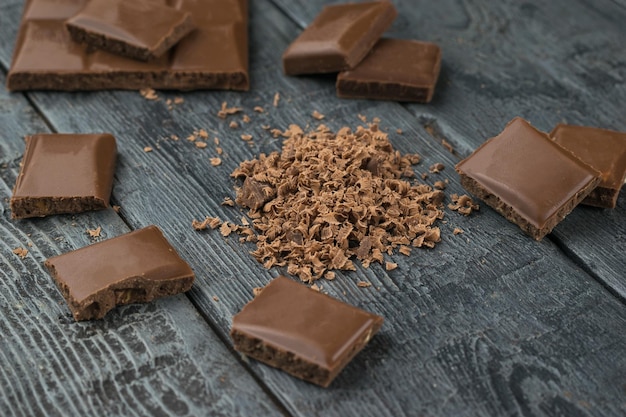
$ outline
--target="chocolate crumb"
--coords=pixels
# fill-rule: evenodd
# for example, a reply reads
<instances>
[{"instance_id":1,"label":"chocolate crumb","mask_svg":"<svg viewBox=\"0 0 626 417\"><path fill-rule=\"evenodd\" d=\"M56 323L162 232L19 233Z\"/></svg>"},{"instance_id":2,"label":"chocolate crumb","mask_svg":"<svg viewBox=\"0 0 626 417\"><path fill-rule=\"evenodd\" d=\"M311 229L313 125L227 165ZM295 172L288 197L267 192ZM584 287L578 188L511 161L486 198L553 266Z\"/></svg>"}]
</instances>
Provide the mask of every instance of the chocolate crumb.
<instances>
[{"instance_id":1,"label":"chocolate crumb","mask_svg":"<svg viewBox=\"0 0 626 417\"><path fill-rule=\"evenodd\" d=\"M235 129L239 127L239 124L235 121L234 120L229 123L229 127L232 129Z\"/></svg>"},{"instance_id":2,"label":"chocolate crumb","mask_svg":"<svg viewBox=\"0 0 626 417\"><path fill-rule=\"evenodd\" d=\"M171 134L170 137L173 141L178 141L179 139L179 137L177 135L173 134Z\"/></svg>"},{"instance_id":3,"label":"chocolate crumb","mask_svg":"<svg viewBox=\"0 0 626 417\"><path fill-rule=\"evenodd\" d=\"M325 118L325 116L316 110L315 109L312 113L312 117L318 120L321 120Z\"/></svg>"},{"instance_id":4,"label":"chocolate crumb","mask_svg":"<svg viewBox=\"0 0 626 417\"><path fill-rule=\"evenodd\" d=\"M27 249L20 247L13 249L12 253L13 252L16 255L20 257L20 259L25 259L29 252Z\"/></svg>"},{"instance_id":5,"label":"chocolate crumb","mask_svg":"<svg viewBox=\"0 0 626 417\"><path fill-rule=\"evenodd\" d=\"M88 229L86 230L90 237L95 238L100 237L102 229L101 226L99 226L95 229Z\"/></svg>"},{"instance_id":6,"label":"chocolate crumb","mask_svg":"<svg viewBox=\"0 0 626 417\"><path fill-rule=\"evenodd\" d=\"M159 99L158 95L157 95L155 90L151 88L143 88L145 89L140 89L140 95L147 100L155 101Z\"/></svg>"},{"instance_id":7,"label":"chocolate crumb","mask_svg":"<svg viewBox=\"0 0 626 417\"><path fill-rule=\"evenodd\" d=\"M277 107L279 103L280 99L280 94L277 92L276 92L273 99L273 107Z\"/></svg>"},{"instance_id":8,"label":"chocolate crumb","mask_svg":"<svg viewBox=\"0 0 626 417\"><path fill-rule=\"evenodd\" d=\"M396 133L402 135L403 133L402 129L398 129L397 128Z\"/></svg>"},{"instance_id":9,"label":"chocolate crumb","mask_svg":"<svg viewBox=\"0 0 626 417\"><path fill-rule=\"evenodd\" d=\"M263 290L263 287L256 287L254 288L253 289L253 296L255 297L259 295Z\"/></svg>"},{"instance_id":10,"label":"chocolate crumb","mask_svg":"<svg viewBox=\"0 0 626 417\"><path fill-rule=\"evenodd\" d=\"M216 167L220 165L221 165L222 161L221 158L217 157L214 157L209 159L211 166Z\"/></svg>"},{"instance_id":11,"label":"chocolate crumb","mask_svg":"<svg viewBox=\"0 0 626 417\"><path fill-rule=\"evenodd\" d=\"M255 106L253 110L256 112L260 113L264 113L265 111L263 107L259 106Z\"/></svg>"},{"instance_id":12,"label":"chocolate crumb","mask_svg":"<svg viewBox=\"0 0 626 417\"><path fill-rule=\"evenodd\" d=\"M367 117L365 115L359 114L357 116L363 123L367 123Z\"/></svg>"},{"instance_id":13,"label":"chocolate crumb","mask_svg":"<svg viewBox=\"0 0 626 417\"><path fill-rule=\"evenodd\" d=\"M224 119L229 115L235 114L239 112L243 111L243 109L239 107L228 107L228 106L227 102L223 102L221 108L218 112L217 116L223 119Z\"/></svg>"},{"instance_id":14,"label":"chocolate crumb","mask_svg":"<svg viewBox=\"0 0 626 417\"><path fill-rule=\"evenodd\" d=\"M184 101L185 100L181 97L175 97L174 100L174 104L177 104L178 105L183 103Z\"/></svg>"},{"instance_id":15,"label":"chocolate crumb","mask_svg":"<svg viewBox=\"0 0 626 417\"><path fill-rule=\"evenodd\" d=\"M227 206L233 207L235 206L235 202L229 197L225 197L222 202L221 204Z\"/></svg>"},{"instance_id":16,"label":"chocolate crumb","mask_svg":"<svg viewBox=\"0 0 626 417\"><path fill-rule=\"evenodd\" d=\"M204 139L207 139L209 136L208 132L204 129L200 129L198 132L198 136L199 136Z\"/></svg>"},{"instance_id":17,"label":"chocolate crumb","mask_svg":"<svg viewBox=\"0 0 626 417\"><path fill-rule=\"evenodd\" d=\"M213 296L212 299L216 302L220 301L219 300L218 296Z\"/></svg>"},{"instance_id":18,"label":"chocolate crumb","mask_svg":"<svg viewBox=\"0 0 626 417\"><path fill-rule=\"evenodd\" d=\"M320 288L321 289L317 284L314 284L310 286L311 289L315 291L320 292Z\"/></svg>"},{"instance_id":19,"label":"chocolate crumb","mask_svg":"<svg viewBox=\"0 0 626 417\"><path fill-rule=\"evenodd\" d=\"M242 121L245 123L250 123L251 120L249 116L244 114L242 118Z\"/></svg>"},{"instance_id":20,"label":"chocolate crumb","mask_svg":"<svg viewBox=\"0 0 626 417\"><path fill-rule=\"evenodd\" d=\"M455 151L452 145L444 139L442 139L441 142L444 148L450 152L450 153L454 154L455 152Z\"/></svg>"},{"instance_id":21,"label":"chocolate crumb","mask_svg":"<svg viewBox=\"0 0 626 417\"><path fill-rule=\"evenodd\" d=\"M247 141L251 141L253 139L252 135L246 134L242 134L241 137L242 140Z\"/></svg>"},{"instance_id":22,"label":"chocolate crumb","mask_svg":"<svg viewBox=\"0 0 626 417\"><path fill-rule=\"evenodd\" d=\"M143 148L143 151L147 153L148 152L152 152L153 150L153 148L149 146L147 146Z\"/></svg>"},{"instance_id":23,"label":"chocolate crumb","mask_svg":"<svg viewBox=\"0 0 626 417\"><path fill-rule=\"evenodd\" d=\"M334 280L336 277L336 273L332 271L328 271L324 274L324 278L328 280Z\"/></svg>"},{"instance_id":24,"label":"chocolate crumb","mask_svg":"<svg viewBox=\"0 0 626 417\"><path fill-rule=\"evenodd\" d=\"M398 266L398 264L396 263L390 262L386 262L385 265L385 269L388 271L395 270Z\"/></svg>"},{"instance_id":25,"label":"chocolate crumb","mask_svg":"<svg viewBox=\"0 0 626 417\"><path fill-rule=\"evenodd\" d=\"M453 233L455 235L462 234L465 232L462 229L457 227L458 228L454 228Z\"/></svg>"},{"instance_id":26,"label":"chocolate crumb","mask_svg":"<svg viewBox=\"0 0 626 417\"><path fill-rule=\"evenodd\" d=\"M190 134L192 135L189 135L186 139L191 142L195 141L197 138L195 134Z\"/></svg>"},{"instance_id":27,"label":"chocolate crumb","mask_svg":"<svg viewBox=\"0 0 626 417\"><path fill-rule=\"evenodd\" d=\"M445 169L445 166L441 163L438 163L431 165L429 169L430 173L438 173Z\"/></svg>"},{"instance_id":28,"label":"chocolate crumb","mask_svg":"<svg viewBox=\"0 0 626 417\"><path fill-rule=\"evenodd\" d=\"M270 130L270 126L268 125L263 124L262 126L261 124L262 129L265 130Z\"/></svg>"},{"instance_id":29,"label":"chocolate crumb","mask_svg":"<svg viewBox=\"0 0 626 417\"><path fill-rule=\"evenodd\" d=\"M445 189L447 185L446 182L442 181L437 181L434 183L434 187L440 190L444 190Z\"/></svg>"},{"instance_id":30,"label":"chocolate crumb","mask_svg":"<svg viewBox=\"0 0 626 417\"><path fill-rule=\"evenodd\" d=\"M357 286L361 288L364 288L371 287L372 284L368 282L360 281L358 283L357 281Z\"/></svg>"},{"instance_id":31,"label":"chocolate crumb","mask_svg":"<svg viewBox=\"0 0 626 417\"><path fill-rule=\"evenodd\" d=\"M458 196L457 194L453 194L450 196L452 201L448 206L449 209L456 211L466 216L470 215L474 211L479 211L479 205L474 203L470 197L466 195Z\"/></svg>"},{"instance_id":32,"label":"chocolate crumb","mask_svg":"<svg viewBox=\"0 0 626 417\"><path fill-rule=\"evenodd\" d=\"M200 141L196 141L195 144L196 147L199 148L203 149L207 147L208 146L206 142Z\"/></svg>"},{"instance_id":33,"label":"chocolate crumb","mask_svg":"<svg viewBox=\"0 0 626 417\"><path fill-rule=\"evenodd\" d=\"M215 150L218 155L222 155L223 153L223 149L220 147L216 147Z\"/></svg>"},{"instance_id":34,"label":"chocolate crumb","mask_svg":"<svg viewBox=\"0 0 626 417\"><path fill-rule=\"evenodd\" d=\"M112 208L116 213L119 213L121 209L122 208L118 205L113 205Z\"/></svg>"}]
</instances>

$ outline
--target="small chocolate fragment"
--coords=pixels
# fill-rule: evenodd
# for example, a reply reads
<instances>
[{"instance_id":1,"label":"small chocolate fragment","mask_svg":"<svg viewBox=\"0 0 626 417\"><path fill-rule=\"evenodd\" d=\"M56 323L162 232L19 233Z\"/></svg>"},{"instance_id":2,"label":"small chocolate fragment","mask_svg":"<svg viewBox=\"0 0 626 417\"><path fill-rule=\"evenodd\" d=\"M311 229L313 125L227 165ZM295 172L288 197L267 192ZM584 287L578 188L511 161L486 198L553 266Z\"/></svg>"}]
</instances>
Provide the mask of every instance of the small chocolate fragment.
<instances>
[{"instance_id":1,"label":"small chocolate fragment","mask_svg":"<svg viewBox=\"0 0 626 417\"><path fill-rule=\"evenodd\" d=\"M286 75L325 73L336 72L355 67L367 54L382 34L391 24L398 12L390 1L379 1L363 3L352 3L326 6L316 18L287 49L283 55L283 67Z\"/></svg>"},{"instance_id":2,"label":"small chocolate fragment","mask_svg":"<svg viewBox=\"0 0 626 417\"><path fill-rule=\"evenodd\" d=\"M67 27L73 40L80 43L85 43L92 48L105 50L115 54L144 61L155 59L161 56L191 31L194 27L190 14L158 3L153 0L91 0L81 11L66 22Z\"/></svg>"},{"instance_id":3,"label":"small chocolate fragment","mask_svg":"<svg viewBox=\"0 0 626 417\"><path fill-rule=\"evenodd\" d=\"M338 96L342 98L376 99L381 100L408 101L427 103L432 99L440 70L441 62L441 52L439 46L432 43L409 40L387 39L380 39L371 52L359 65L352 69L342 72L338 76L336 86Z\"/></svg>"},{"instance_id":4,"label":"small chocolate fragment","mask_svg":"<svg viewBox=\"0 0 626 417\"><path fill-rule=\"evenodd\" d=\"M108 207L113 180L116 156L116 140L111 134L39 134L26 137L27 142L20 172L16 182L10 202L13 218L42 217L55 214L80 212L101 209Z\"/></svg>"},{"instance_id":5,"label":"small chocolate fragment","mask_svg":"<svg viewBox=\"0 0 626 417\"><path fill-rule=\"evenodd\" d=\"M99 319L116 306L131 303L144 303L160 297L184 292L190 289L194 280L194 274L189 266L176 252L156 226L148 227L58 256L50 258L45 262L67 303L76 321L95 319Z\"/></svg>"},{"instance_id":6,"label":"small chocolate fragment","mask_svg":"<svg viewBox=\"0 0 626 417\"><path fill-rule=\"evenodd\" d=\"M185 37L160 58L147 62L142 62L100 50L89 51L86 45L73 42L64 22L76 14L89 0L27 0L7 80L7 89L12 90L61 90L65 91L111 89L131 89L138 90L143 88L188 90L197 89L220 89L249 90L247 0L152 0L153 4L163 5L172 4L174 9L190 14L197 29Z\"/></svg>"},{"instance_id":7,"label":"small chocolate fragment","mask_svg":"<svg viewBox=\"0 0 626 417\"><path fill-rule=\"evenodd\" d=\"M617 203L617 198L626 178L626 133L597 128L558 124L550 134L554 141L571 152L584 162L600 172L602 179L599 185L583 200L582 204L613 209Z\"/></svg>"},{"instance_id":8,"label":"small chocolate fragment","mask_svg":"<svg viewBox=\"0 0 626 417\"><path fill-rule=\"evenodd\" d=\"M520 118L514 118L499 135L485 142L468 157L456 165L463 186L535 239L540 240L547 234L579 203L593 190L600 181L600 173L595 170L549 139L548 135L535 129L526 121Z\"/></svg>"},{"instance_id":9,"label":"small chocolate fragment","mask_svg":"<svg viewBox=\"0 0 626 417\"><path fill-rule=\"evenodd\" d=\"M338 374L382 326L383 318L352 306L308 288L285 277L280 276L271 282L233 318L231 334L235 349L251 357L306 381L327 387Z\"/></svg>"}]
</instances>

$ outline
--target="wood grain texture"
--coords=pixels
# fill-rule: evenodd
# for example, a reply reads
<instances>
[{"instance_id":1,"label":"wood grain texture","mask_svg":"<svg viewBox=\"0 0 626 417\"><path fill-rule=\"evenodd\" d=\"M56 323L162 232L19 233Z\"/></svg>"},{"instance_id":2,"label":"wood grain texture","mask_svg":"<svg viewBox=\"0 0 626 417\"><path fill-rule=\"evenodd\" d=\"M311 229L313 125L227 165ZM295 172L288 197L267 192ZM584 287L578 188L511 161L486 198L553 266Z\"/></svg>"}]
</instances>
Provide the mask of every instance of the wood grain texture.
<instances>
[{"instance_id":1,"label":"wood grain texture","mask_svg":"<svg viewBox=\"0 0 626 417\"><path fill-rule=\"evenodd\" d=\"M76 323L43 263L46 258L125 233L129 229L113 210L21 221L11 220L8 202L21 159L11 157L22 146L21 134L45 131L43 124L25 105L23 95L10 95L0 86L0 103L11 104L0 108L3 132L0 149L12 158L0 168L0 353L0 416L12 416L163 415L190 416L210 415L238 416L282 414L233 356L183 294L147 304L115 308L104 320ZM86 230L102 227L101 238L90 238ZM17 248L29 250L23 260L12 251Z\"/></svg>"},{"instance_id":2,"label":"wood grain texture","mask_svg":"<svg viewBox=\"0 0 626 417\"><path fill-rule=\"evenodd\" d=\"M549 132L558 123L587 125L626 131L626 50L622 47L626 40L626 9L608 0L596 1L579 0L568 2L566 7L559 2L458 0L428 1L399 0L393 2L401 12L386 36L427 40L438 43L442 48L443 59L442 72L433 101L430 105L410 104L403 106L428 127L434 141L445 139L454 146L461 158L467 156L485 140L498 134L514 116L524 117L540 129ZM626 273L623 266L626 247L626 201L623 194L615 210L593 210L578 208L573 215L556 228L551 236L572 258L619 297L626 301ZM283 10L300 25L307 25L321 9L323 1L295 1L275 0ZM610 245L598 244L608 240Z\"/></svg>"},{"instance_id":3,"label":"wood grain texture","mask_svg":"<svg viewBox=\"0 0 626 417\"><path fill-rule=\"evenodd\" d=\"M553 241L533 242L492 211L486 208L467 218L447 210L442 243L433 250L414 250L411 256L395 255L389 258L400 265L396 271L386 272L379 266L339 275L335 281L321 283L328 294L386 317L384 328L326 391L298 380L251 360L247 365L265 388L278 398L292 415L349 416L481 415L548 416L622 416L626 411L624 396L626 310L622 304L574 263ZM423 115L397 104L336 99L333 77L283 77L279 64L282 51L301 29L268 1L251 1L251 63L252 89L251 93L203 92L181 94L185 101L169 111L164 101L180 94L159 92L162 101L148 102L134 92L69 93L32 93L32 100L58 131L111 130L118 138L120 155L113 196L122 207L122 215L133 228L158 223L199 276L189 298L226 341L232 316L251 298L253 288L264 284L284 270L265 270L247 253L253 247L240 244L235 237L222 238L216 231L199 233L190 228L191 219L210 215L237 222L243 213L220 204L224 197L235 195L229 174L240 161L280 148L280 140L273 139L260 127L265 124L284 129L291 123L317 125L310 113L315 109L326 115L323 122L334 128L362 124L356 115L381 118L394 146L402 152L418 152L424 157L416 172L425 172L432 163L441 162L448 168L426 180L449 179L449 192L463 192L452 167L458 158L446 151L424 126L434 121L444 135L457 137L458 152L467 152L476 145L451 131L465 132L439 116ZM253 122L244 124L240 113L225 121L215 117L222 101L242 106ZM208 147L200 150L184 138L198 128L205 128L211 134ZM217 155L211 140L218 136L224 151L222 166L211 167L207 158ZM321 3L301 4L294 1L280 6L294 16ZM0 27L0 31L9 31L19 12L9 7ZM487 117L479 114L471 125L474 132ZM243 132L254 136L252 146L239 139ZM282 97L277 109L270 105L276 91ZM0 49L0 61L6 66L9 53ZM232 131L227 125L234 119L243 127ZM238 398L241 393L223 392L224 399ZM371 288L357 288L357 281L372 282ZM260 115L251 110L259 104L268 111ZM476 110L472 107L450 110L451 114ZM466 233L452 236L453 227L461 227ZM143 152L144 146L153 146L154 152ZM401 135L393 133L397 127L405 132ZM252 384L240 392L254 391ZM196 349L193 354L209 354Z\"/></svg>"}]
</instances>

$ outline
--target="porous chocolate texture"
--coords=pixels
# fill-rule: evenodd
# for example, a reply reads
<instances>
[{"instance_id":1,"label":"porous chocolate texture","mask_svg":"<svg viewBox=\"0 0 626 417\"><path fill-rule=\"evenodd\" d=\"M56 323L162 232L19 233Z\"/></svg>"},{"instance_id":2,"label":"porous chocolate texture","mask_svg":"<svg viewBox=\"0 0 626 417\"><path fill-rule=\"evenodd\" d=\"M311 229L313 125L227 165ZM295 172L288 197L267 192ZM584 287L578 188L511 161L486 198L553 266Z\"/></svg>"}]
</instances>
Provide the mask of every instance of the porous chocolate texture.
<instances>
[{"instance_id":1,"label":"porous chocolate texture","mask_svg":"<svg viewBox=\"0 0 626 417\"><path fill-rule=\"evenodd\" d=\"M21 167L10 202L12 218L42 217L55 214L76 213L108 207L113 181L116 157L116 140L111 134L40 134L26 137L26 147Z\"/></svg>"},{"instance_id":2,"label":"porous chocolate texture","mask_svg":"<svg viewBox=\"0 0 626 417\"><path fill-rule=\"evenodd\" d=\"M369 341L382 325L383 318L352 306L308 288L285 277L278 277L269 284L233 318L231 334L235 349L251 357L306 381L327 387L339 373Z\"/></svg>"},{"instance_id":3,"label":"porous chocolate texture","mask_svg":"<svg viewBox=\"0 0 626 417\"><path fill-rule=\"evenodd\" d=\"M549 138L547 134L539 131L522 118L514 118L499 135L487 141L456 166L463 186L535 239L540 240L547 234L578 204L600 183L600 173L581 161Z\"/></svg>"},{"instance_id":4,"label":"porous chocolate texture","mask_svg":"<svg viewBox=\"0 0 626 417\"><path fill-rule=\"evenodd\" d=\"M149 226L139 230L48 259L45 263L67 303L76 321L99 319L116 306L132 303L144 303L160 297L184 292L190 289L194 280L194 273L186 262L181 258L156 226Z\"/></svg>"}]
</instances>

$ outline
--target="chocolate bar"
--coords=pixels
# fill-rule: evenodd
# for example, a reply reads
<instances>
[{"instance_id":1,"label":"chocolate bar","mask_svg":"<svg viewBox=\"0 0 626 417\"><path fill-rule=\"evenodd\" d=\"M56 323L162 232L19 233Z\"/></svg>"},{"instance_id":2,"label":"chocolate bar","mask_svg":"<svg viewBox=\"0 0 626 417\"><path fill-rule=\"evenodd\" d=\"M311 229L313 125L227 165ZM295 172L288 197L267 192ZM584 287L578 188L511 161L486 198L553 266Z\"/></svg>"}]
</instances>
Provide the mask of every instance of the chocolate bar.
<instances>
[{"instance_id":1,"label":"chocolate bar","mask_svg":"<svg viewBox=\"0 0 626 417\"><path fill-rule=\"evenodd\" d=\"M369 341L382 325L383 318L352 306L310 289L302 284L281 276L271 282L233 318L231 334L235 349L251 357L306 381L327 387L337 375Z\"/></svg>"},{"instance_id":2,"label":"chocolate bar","mask_svg":"<svg viewBox=\"0 0 626 417\"><path fill-rule=\"evenodd\" d=\"M99 319L116 306L132 303L144 303L156 298L188 291L193 284L194 274L189 266L176 252L156 226L148 227L58 256L50 258L45 262L67 303L76 321L95 319Z\"/></svg>"},{"instance_id":3,"label":"chocolate bar","mask_svg":"<svg viewBox=\"0 0 626 417\"><path fill-rule=\"evenodd\" d=\"M582 202L582 204L613 209L617 203L617 198L626 178L626 133L590 127L558 124L550 134L554 141L571 152L584 162L602 173L602 181Z\"/></svg>"},{"instance_id":4,"label":"chocolate bar","mask_svg":"<svg viewBox=\"0 0 626 417\"><path fill-rule=\"evenodd\" d=\"M111 134L40 134L26 137L26 147L20 170L13 192L10 203L13 218L42 217L55 214L80 212L108 208L113 181L116 157L116 140Z\"/></svg>"},{"instance_id":5,"label":"chocolate bar","mask_svg":"<svg viewBox=\"0 0 626 417\"><path fill-rule=\"evenodd\" d=\"M287 75L326 73L336 72L355 67L367 54L382 34L391 24L398 13L390 1L379 1L378 2L352 3L326 6L315 19L285 51L282 58L284 71Z\"/></svg>"},{"instance_id":6,"label":"chocolate bar","mask_svg":"<svg viewBox=\"0 0 626 417\"><path fill-rule=\"evenodd\" d=\"M137 89L145 88L189 90L198 89L220 89L249 90L248 59L247 0L176 0L173 5L175 9L190 14L197 29L185 37L166 54L150 62L143 62L109 53L101 50L91 51L85 45L72 41L64 22L80 11L90 0L27 0L7 82L7 88L11 90L62 90ZM163 5L166 0L153 0Z\"/></svg>"},{"instance_id":7,"label":"chocolate bar","mask_svg":"<svg viewBox=\"0 0 626 417\"><path fill-rule=\"evenodd\" d=\"M381 100L408 101L427 103L432 99L440 70L441 62L441 50L436 44L411 40L387 39L381 39L374 47L370 54L354 68L340 73L336 82L337 95L342 98L376 99Z\"/></svg>"},{"instance_id":8,"label":"chocolate bar","mask_svg":"<svg viewBox=\"0 0 626 417\"><path fill-rule=\"evenodd\" d=\"M499 135L487 141L465 159L456 165L463 186L535 239L540 240L547 234L578 204L600 183L600 173L584 163L550 139L547 134L539 131L522 118L514 118Z\"/></svg>"},{"instance_id":9,"label":"chocolate bar","mask_svg":"<svg viewBox=\"0 0 626 417\"><path fill-rule=\"evenodd\" d=\"M161 56L194 28L190 14L160 4L152 0L91 0L82 10L67 21L66 25L73 40L80 43L85 43L92 48L105 50L115 54L144 61L155 59Z\"/></svg>"}]
</instances>

